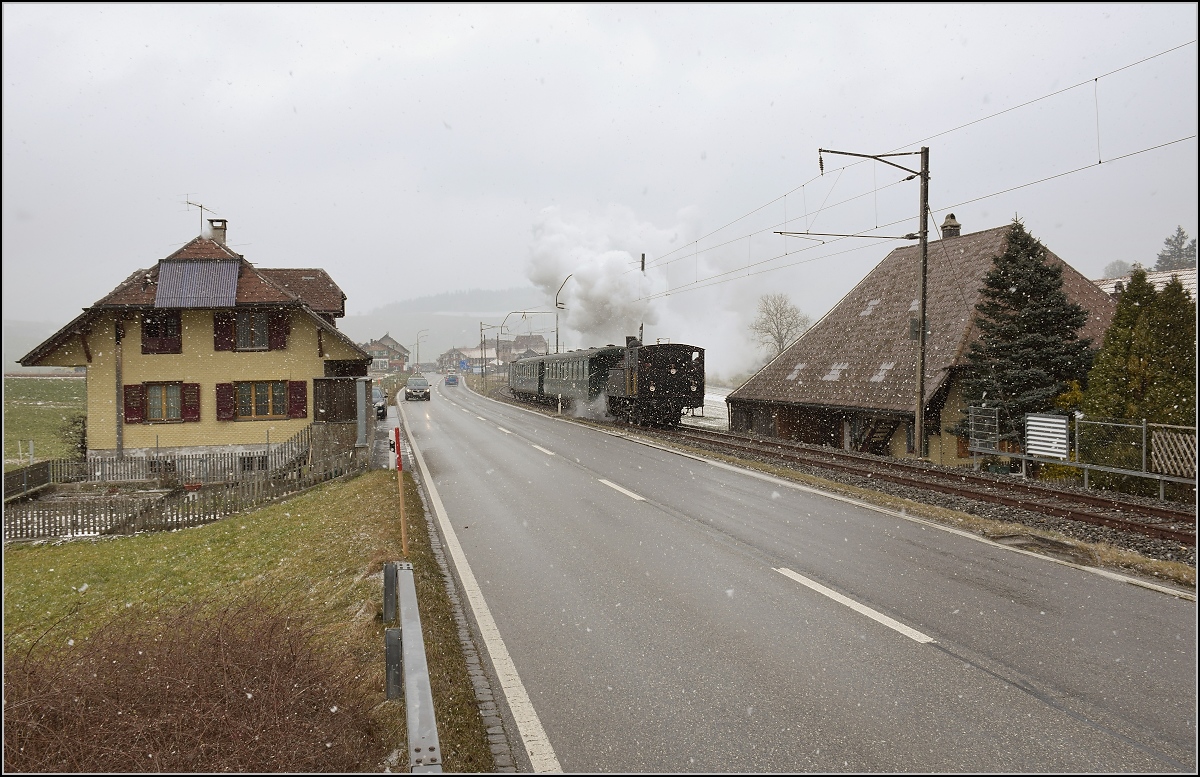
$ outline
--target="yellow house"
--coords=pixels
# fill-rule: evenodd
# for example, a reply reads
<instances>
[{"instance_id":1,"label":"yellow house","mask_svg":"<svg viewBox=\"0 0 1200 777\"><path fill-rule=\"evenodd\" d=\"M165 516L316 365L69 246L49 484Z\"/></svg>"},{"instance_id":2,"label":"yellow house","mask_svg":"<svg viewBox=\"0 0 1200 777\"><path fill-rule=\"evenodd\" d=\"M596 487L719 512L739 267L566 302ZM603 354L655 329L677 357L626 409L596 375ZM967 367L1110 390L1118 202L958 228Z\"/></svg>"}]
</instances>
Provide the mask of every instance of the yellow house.
<instances>
[{"instance_id":1,"label":"yellow house","mask_svg":"<svg viewBox=\"0 0 1200 777\"><path fill-rule=\"evenodd\" d=\"M345 295L322 269L258 269L226 245L226 220L211 218L212 238L197 237L149 269L138 271L19 361L24 366L86 367L88 458L146 454L257 453L273 443L282 443L311 424L358 427L358 444L370 405L370 385L363 379L372 358L336 328L335 319L345 315ZM333 436L348 439L344 428Z\"/></svg>"}]
</instances>

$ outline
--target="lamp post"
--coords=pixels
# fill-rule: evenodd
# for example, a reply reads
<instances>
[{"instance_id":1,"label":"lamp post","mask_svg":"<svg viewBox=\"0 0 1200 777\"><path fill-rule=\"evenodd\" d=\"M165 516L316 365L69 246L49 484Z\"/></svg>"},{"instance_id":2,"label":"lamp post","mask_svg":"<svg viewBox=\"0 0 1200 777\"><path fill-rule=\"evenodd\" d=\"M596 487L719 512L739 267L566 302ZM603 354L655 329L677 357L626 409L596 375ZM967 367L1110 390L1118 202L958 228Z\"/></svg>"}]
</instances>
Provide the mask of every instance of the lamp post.
<instances>
[{"instance_id":1,"label":"lamp post","mask_svg":"<svg viewBox=\"0 0 1200 777\"><path fill-rule=\"evenodd\" d=\"M500 325L487 325L480 321L480 344L481 372L484 388L484 394L486 397L487 391L486 358L486 341L484 335L484 329L499 329L503 331L503 323ZM498 359L498 335L497 337L497 361Z\"/></svg>"},{"instance_id":2,"label":"lamp post","mask_svg":"<svg viewBox=\"0 0 1200 777\"><path fill-rule=\"evenodd\" d=\"M419 369L419 346L422 336L430 330L425 329L419 331L417 335L416 341L414 344L414 369Z\"/></svg>"},{"instance_id":3,"label":"lamp post","mask_svg":"<svg viewBox=\"0 0 1200 777\"><path fill-rule=\"evenodd\" d=\"M503 320L500 326L502 333L505 331L504 328L508 317L514 314L521 314L523 320L527 315L534 314L545 314L551 311L537 311L539 310L529 311L523 310L521 311L510 311Z\"/></svg>"},{"instance_id":4,"label":"lamp post","mask_svg":"<svg viewBox=\"0 0 1200 777\"><path fill-rule=\"evenodd\" d=\"M566 283L573 275L573 273L567 276L556 293L555 302L555 337L556 341L555 346L555 354L559 353L559 331L558 310L565 309L564 305L560 303L558 297Z\"/></svg>"}]
</instances>

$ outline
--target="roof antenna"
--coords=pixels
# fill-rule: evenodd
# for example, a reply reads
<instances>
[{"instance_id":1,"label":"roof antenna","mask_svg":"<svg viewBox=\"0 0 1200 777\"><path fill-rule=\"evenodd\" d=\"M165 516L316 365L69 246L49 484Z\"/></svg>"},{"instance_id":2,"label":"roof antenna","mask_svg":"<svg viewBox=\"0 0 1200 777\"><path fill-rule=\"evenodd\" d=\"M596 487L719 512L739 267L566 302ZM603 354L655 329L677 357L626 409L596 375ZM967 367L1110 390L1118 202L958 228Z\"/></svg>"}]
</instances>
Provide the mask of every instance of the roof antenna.
<instances>
[{"instance_id":1,"label":"roof antenna","mask_svg":"<svg viewBox=\"0 0 1200 777\"><path fill-rule=\"evenodd\" d=\"M192 202L185 194L185 199L186 205L190 207L194 206L200 209L201 215L200 228L201 226L200 234L203 235L204 213L206 210L213 216L219 215L199 203Z\"/></svg>"}]
</instances>

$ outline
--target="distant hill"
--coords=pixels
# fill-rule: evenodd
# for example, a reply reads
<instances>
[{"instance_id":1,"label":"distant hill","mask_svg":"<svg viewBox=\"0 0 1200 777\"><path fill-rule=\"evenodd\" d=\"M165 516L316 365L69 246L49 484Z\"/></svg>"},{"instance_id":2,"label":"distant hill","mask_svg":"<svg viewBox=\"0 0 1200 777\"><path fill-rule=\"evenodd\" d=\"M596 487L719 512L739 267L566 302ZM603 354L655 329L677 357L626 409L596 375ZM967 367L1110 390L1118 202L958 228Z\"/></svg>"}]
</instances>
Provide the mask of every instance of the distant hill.
<instances>
[{"instance_id":1,"label":"distant hill","mask_svg":"<svg viewBox=\"0 0 1200 777\"><path fill-rule=\"evenodd\" d=\"M36 322L9 320L3 320L2 347L3 371L9 373L16 371L41 373L55 371L55 368L24 368L17 361L59 330L67 321L56 324L51 322Z\"/></svg>"},{"instance_id":2,"label":"distant hill","mask_svg":"<svg viewBox=\"0 0 1200 777\"><path fill-rule=\"evenodd\" d=\"M445 293L415 298L388 304L363 315L350 315L338 321L339 328L356 342L362 343L389 334L412 352L418 332L429 330L421 336L420 359L427 362L453 347L478 345L480 337L480 322L497 326L511 311L530 310L550 310L540 291L532 287L516 287L502 290L473 290ZM543 334L552 341L553 315L544 315L531 318L535 330L544 329ZM508 318L507 332L527 333L529 324L515 315ZM489 340L495 337L497 329L487 329L483 332Z\"/></svg>"},{"instance_id":3,"label":"distant hill","mask_svg":"<svg viewBox=\"0 0 1200 777\"><path fill-rule=\"evenodd\" d=\"M478 345L480 332L479 323L498 325L511 310L550 310L539 290L529 286L497 290L476 289L425 296L391 303L362 315L353 315L337 320L338 328L356 342L364 343L388 333L412 352L419 331L429 330L421 336L420 356L422 361L433 361L436 356L452 347ZM3 320L3 352L4 372L31 371L20 366L18 360L61 328L66 322L36 322ZM553 315L545 315L532 318L534 330L541 329L548 341L553 341ZM517 316L509 316L508 331L524 334L528 329ZM484 334L490 339L496 336L496 329L487 329ZM46 371L35 367L34 372Z\"/></svg>"}]
</instances>

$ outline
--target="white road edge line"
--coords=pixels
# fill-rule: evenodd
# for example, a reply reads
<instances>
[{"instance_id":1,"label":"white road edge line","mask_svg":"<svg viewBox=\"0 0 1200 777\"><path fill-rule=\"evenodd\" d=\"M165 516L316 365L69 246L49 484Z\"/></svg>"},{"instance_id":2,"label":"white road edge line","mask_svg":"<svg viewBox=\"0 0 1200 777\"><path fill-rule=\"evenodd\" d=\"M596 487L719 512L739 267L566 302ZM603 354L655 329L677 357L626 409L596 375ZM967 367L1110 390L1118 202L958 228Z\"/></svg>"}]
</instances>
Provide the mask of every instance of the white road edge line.
<instances>
[{"instance_id":1,"label":"white road edge line","mask_svg":"<svg viewBox=\"0 0 1200 777\"><path fill-rule=\"evenodd\" d=\"M604 479L599 479L599 481L607 486L616 490L637 501L645 501L644 497L630 491L616 484Z\"/></svg>"},{"instance_id":2,"label":"white road edge line","mask_svg":"<svg viewBox=\"0 0 1200 777\"><path fill-rule=\"evenodd\" d=\"M818 495L857 506L933 529L949 533L1005 551L1064 566L1119 582L1132 585L1188 601L1197 601L1197 594L1131 577L1100 568L1087 566L999 543L971 532L920 518L867 502L769 475L750 468L737 466L721 461L686 452L625 433L600 429L595 429L601 433L660 450L785 487ZM526 408L502 402L476 393L482 399L530 414L570 423L577 423L572 418L548 416Z\"/></svg>"},{"instance_id":3,"label":"white road edge line","mask_svg":"<svg viewBox=\"0 0 1200 777\"><path fill-rule=\"evenodd\" d=\"M799 583L884 625L921 644L936 642L932 638L881 613L832 590L787 568L772 568L777 572Z\"/></svg>"},{"instance_id":4,"label":"white road edge line","mask_svg":"<svg viewBox=\"0 0 1200 777\"><path fill-rule=\"evenodd\" d=\"M413 454L421 471L422 478L442 531L445 543L455 567L506 699L535 772L563 772L561 766L501 636L446 513L443 503L430 475L421 451L409 431L406 415L401 411L406 436Z\"/></svg>"},{"instance_id":5,"label":"white road edge line","mask_svg":"<svg viewBox=\"0 0 1200 777\"><path fill-rule=\"evenodd\" d=\"M548 455L552 456L556 455L554 452L537 445L531 445L536 449Z\"/></svg>"},{"instance_id":6,"label":"white road edge line","mask_svg":"<svg viewBox=\"0 0 1200 777\"><path fill-rule=\"evenodd\" d=\"M708 458L623 434L601 430L606 434L708 464L715 467L747 475L753 478L788 488L818 495L930 528L1034 559L1069 567L1080 571L1189 601L1197 601L1196 594L1124 575L1100 568L1087 566L999 543L968 531L949 526L850 497L845 496L777 477L749 468L736 466L723 461Z\"/></svg>"}]
</instances>

